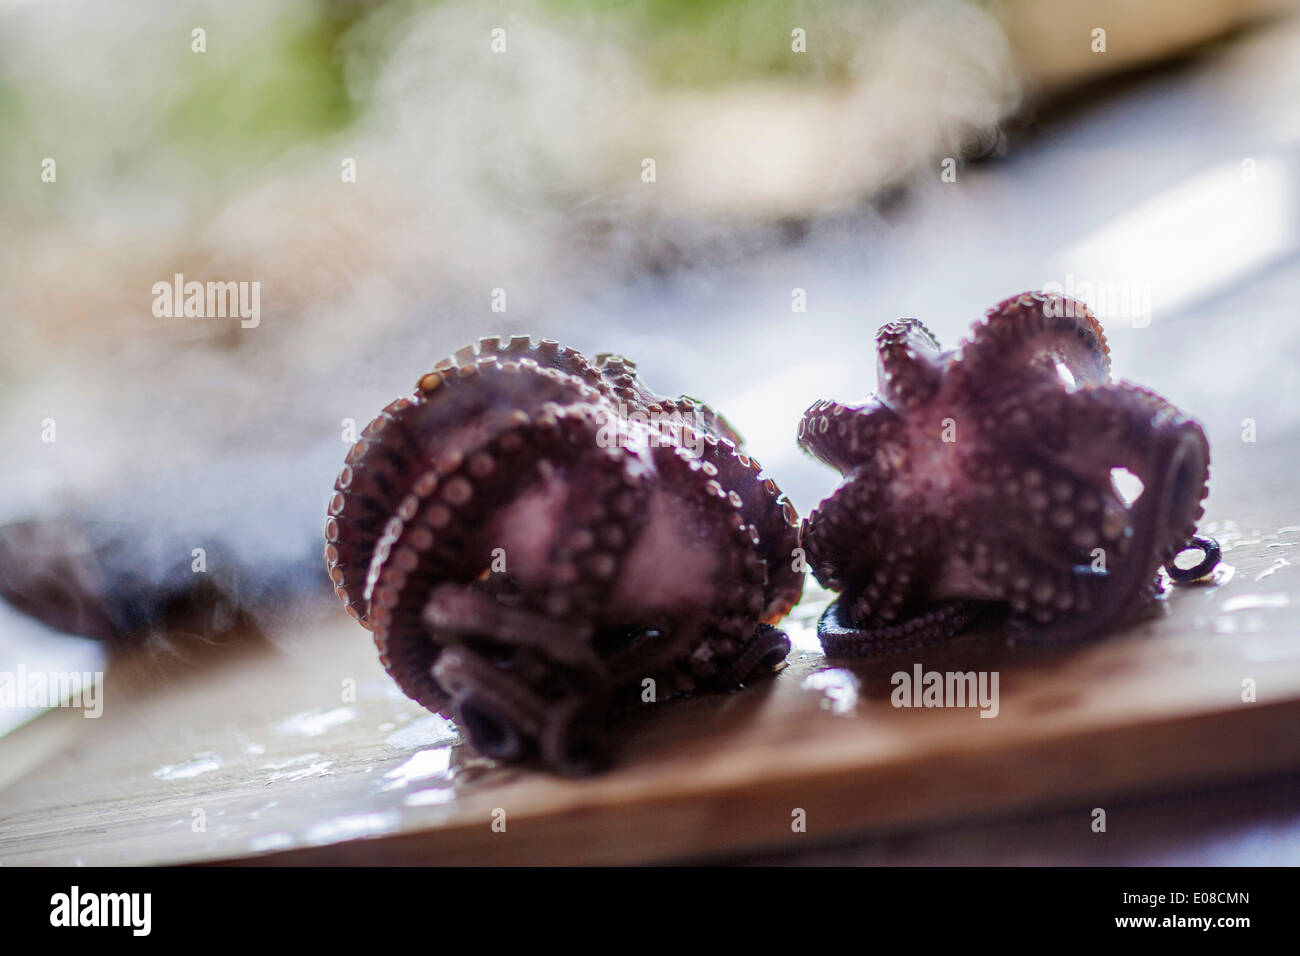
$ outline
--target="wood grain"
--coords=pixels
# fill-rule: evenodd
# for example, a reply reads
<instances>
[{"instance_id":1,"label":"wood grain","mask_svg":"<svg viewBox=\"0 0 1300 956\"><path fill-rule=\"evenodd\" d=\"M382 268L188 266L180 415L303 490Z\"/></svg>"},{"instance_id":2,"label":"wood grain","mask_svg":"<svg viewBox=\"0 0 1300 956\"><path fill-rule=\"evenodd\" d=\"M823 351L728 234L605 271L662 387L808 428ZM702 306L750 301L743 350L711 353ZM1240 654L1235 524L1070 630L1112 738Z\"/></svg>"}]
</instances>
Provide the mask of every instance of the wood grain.
<instances>
[{"instance_id":1,"label":"wood grain","mask_svg":"<svg viewBox=\"0 0 1300 956\"><path fill-rule=\"evenodd\" d=\"M1214 584L1174 591L1160 615L1090 647L1052 652L1009 645L994 626L918 655L865 663L828 662L818 653L811 624L826 595L814 592L790 622L797 649L776 678L731 695L650 706L631 728L618 767L595 779L569 780L488 765L465 755L449 725L399 696L380 669L365 634L347 619L305 622L279 638L279 645L158 681L156 660L119 662L108 674L104 717L78 732L70 746L3 791L0 819L0 860L5 864L142 864L219 861L282 863L631 863L824 841L840 835L1093 799L1231 778L1300 765L1300 649L1290 622L1286 573L1264 574L1300 540L1300 519L1257 533L1226 524L1227 565ZM971 709L893 708L890 676L917 663L927 670L985 670L999 673L999 715L987 720ZM1258 701L1242 702L1244 678L1256 681ZM791 829L795 809L806 813L806 833Z\"/></svg>"}]
</instances>

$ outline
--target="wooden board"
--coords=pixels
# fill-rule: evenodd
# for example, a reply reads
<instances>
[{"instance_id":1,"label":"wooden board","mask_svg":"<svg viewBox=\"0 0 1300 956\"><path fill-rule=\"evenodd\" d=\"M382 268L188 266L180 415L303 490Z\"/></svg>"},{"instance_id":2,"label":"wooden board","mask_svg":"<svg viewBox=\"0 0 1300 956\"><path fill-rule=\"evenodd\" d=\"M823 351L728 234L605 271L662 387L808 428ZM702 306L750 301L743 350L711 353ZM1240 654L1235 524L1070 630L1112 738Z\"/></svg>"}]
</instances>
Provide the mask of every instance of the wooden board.
<instances>
[{"instance_id":1,"label":"wooden board","mask_svg":"<svg viewBox=\"0 0 1300 956\"><path fill-rule=\"evenodd\" d=\"M796 648L786 669L767 683L727 696L646 706L612 772L588 780L566 780L467 759L450 725L402 698L381 671L365 634L339 615L304 623L278 637L278 646L158 678L157 660L128 662L109 669L103 718L84 721L76 711L54 711L0 742L0 758L36 735L60 741L62 751L0 793L0 861L4 864L145 864L208 861L291 863L628 863L813 843L855 833L1095 798L1101 807L1118 796L1300 766L1300 648L1291 621L1294 568L1280 563L1300 545L1300 515L1278 520L1277 508L1262 496L1236 509L1234 522L1210 522L1230 550L1214 584L1173 592L1161 615L1091 647L1053 652L1011 646L989 628L920 654L866 663L826 662L818 652L812 623L827 595L814 592L790 622ZM999 673L999 714L991 720L970 709L907 709L890 706L891 675L919 663L926 670L982 670ZM1257 701L1242 702L1242 680L1255 680ZM806 833L791 828L797 810L804 810Z\"/></svg>"}]
</instances>

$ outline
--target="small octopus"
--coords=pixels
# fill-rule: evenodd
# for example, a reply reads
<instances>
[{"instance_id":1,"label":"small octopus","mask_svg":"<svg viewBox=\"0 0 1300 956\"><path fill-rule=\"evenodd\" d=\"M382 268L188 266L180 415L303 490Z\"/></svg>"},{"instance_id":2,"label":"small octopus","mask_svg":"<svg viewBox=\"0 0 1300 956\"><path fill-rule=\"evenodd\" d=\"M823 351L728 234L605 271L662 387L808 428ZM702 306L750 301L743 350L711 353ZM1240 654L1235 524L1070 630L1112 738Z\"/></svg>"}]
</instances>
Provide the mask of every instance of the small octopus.
<instances>
[{"instance_id":1,"label":"small octopus","mask_svg":"<svg viewBox=\"0 0 1300 956\"><path fill-rule=\"evenodd\" d=\"M823 586L841 593L819 621L819 635L828 657L887 654L946 640L990 610L1008 611L1016 639L1051 644L1082 642L1111 629L1159 594L1161 565L1179 582L1208 575L1219 558L1215 541L1193 535L1208 491L1209 445L1201 426L1157 394L1127 382L1111 383L1109 349L1097 318L1082 302L1059 295L1027 291L993 306L959 350L945 352L923 323L907 317L878 330L878 393L862 404L816 401L800 421L799 442L804 450L843 473L843 483L802 523L801 543L812 571ZM1127 469L1143 483L1137 499L1128 504L1115 486L1114 469ZM1196 568L1180 568L1173 559L1189 548L1203 553Z\"/></svg>"},{"instance_id":2,"label":"small octopus","mask_svg":"<svg viewBox=\"0 0 1300 956\"><path fill-rule=\"evenodd\" d=\"M331 580L349 613L372 632L384 666L409 697L456 720L477 753L504 761L534 760L561 772L586 772L604 761L611 718L643 703L702 690L728 690L778 668L790 650L787 637L773 626L799 601L804 577L796 568L798 515L724 419L694 399L661 397L644 386L632 362L606 353L589 360L571 348L518 335L507 342L489 337L438 363L411 395L391 403L371 422L346 458L328 510L325 557Z\"/></svg>"}]
</instances>

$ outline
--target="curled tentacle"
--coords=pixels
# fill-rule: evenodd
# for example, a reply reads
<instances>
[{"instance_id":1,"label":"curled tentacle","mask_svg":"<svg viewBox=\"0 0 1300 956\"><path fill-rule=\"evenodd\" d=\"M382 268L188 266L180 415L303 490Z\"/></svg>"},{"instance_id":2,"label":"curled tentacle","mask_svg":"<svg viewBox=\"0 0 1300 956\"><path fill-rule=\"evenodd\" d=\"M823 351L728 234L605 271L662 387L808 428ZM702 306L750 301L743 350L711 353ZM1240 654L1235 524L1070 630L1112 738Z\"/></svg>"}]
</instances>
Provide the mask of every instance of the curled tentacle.
<instances>
[{"instance_id":1,"label":"curled tentacle","mask_svg":"<svg viewBox=\"0 0 1300 956\"><path fill-rule=\"evenodd\" d=\"M1180 551L1191 550L1199 550L1202 554L1201 560L1195 565L1189 568L1183 568L1176 565L1172 559L1163 566L1176 584L1185 584L1204 579L1211 574L1221 559L1221 547L1215 538L1207 536L1193 535L1189 541Z\"/></svg>"},{"instance_id":2,"label":"curled tentacle","mask_svg":"<svg viewBox=\"0 0 1300 956\"><path fill-rule=\"evenodd\" d=\"M960 351L947 384L951 392L969 403L985 402L997 396L1022 392L1029 387L1062 382L1059 365L1068 371L1075 385L1106 384L1111 380L1109 348L1099 321L1084 302L1058 294L1028 291L1009 298L991 308Z\"/></svg>"},{"instance_id":3,"label":"curled tentacle","mask_svg":"<svg viewBox=\"0 0 1300 956\"><path fill-rule=\"evenodd\" d=\"M918 319L904 318L884 325L877 333L878 364L877 377L879 394L892 407L900 411L914 407L932 398L939 388L945 365L951 356L942 353L938 340Z\"/></svg>"},{"instance_id":4,"label":"curled tentacle","mask_svg":"<svg viewBox=\"0 0 1300 956\"><path fill-rule=\"evenodd\" d=\"M454 716L476 751L503 760L538 759L563 773L593 769L607 751L609 723L636 698L647 677L663 688L661 695L729 688L775 666L789 648L782 635L759 622L776 620L796 601L802 582L786 571L795 536L793 511L778 490L737 447L725 421L695 401L660 398L641 383L630 361L603 355L593 364L569 348L517 338L505 344L495 338L462 350L422 378L415 394L386 408L353 450L336 487L327 526L327 566L345 607L372 630L384 666L406 694L427 707Z\"/></svg>"},{"instance_id":5,"label":"curled tentacle","mask_svg":"<svg viewBox=\"0 0 1300 956\"><path fill-rule=\"evenodd\" d=\"M709 469L716 469L716 474L734 504L738 506L745 522L757 531L759 538L759 551L766 567L765 600L762 619L765 623L774 624L785 616L799 600L803 587L803 572L797 568L795 556L798 545L798 517L793 505L772 480L764 475L760 463L741 452L730 440L720 438L715 441L702 441L701 455L706 476L710 478Z\"/></svg>"},{"instance_id":6,"label":"curled tentacle","mask_svg":"<svg viewBox=\"0 0 1300 956\"><path fill-rule=\"evenodd\" d=\"M1209 446L1202 429L1157 395L1128 386L1111 386L1081 394L1074 410L1070 454L1077 456L1081 430L1100 443L1100 450L1087 460L1098 481L1114 467L1127 467L1143 481L1143 492L1133 504L1117 514L1113 503L1106 500L1100 523L1102 562L1079 566L1074 581L1084 592L1086 604L1049 626L1026 633L1026 640L1056 645L1090 639L1120 624L1140 606L1157 569L1171 561L1193 535L1208 491ZM1123 395L1123 401L1105 397Z\"/></svg>"},{"instance_id":7,"label":"curled tentacle","mask_svg":"<svg viewBox=\"0 0 1300 956\"><path fill-rule=\"evenodd\" d=\"M335 485L325 531L327 568L337 593L352 616L368 627L364 591L372 554L391 516L432 458L460 453L459 448L498 428L525 403L594 401L600 393L588 383L601 381L578 354L543 344L528 351L516 340L498 353L495 339L483 339L481 358L464 349L457 356L467 361L457 365L450 362L422 377L414 395L391 402L365 429L349 452ZM576 369L572 375L551 366Z\"/></svg>"},{"instance_id":8,"label":"curled tentacle","mask_svg":"<svg viewBox=\"0 0 1300 956\"><path fill-rule=\"evenodd\" d=\"M769 625L760 623L756 628L753 636L719 676L723 684L742 684L752 677L766 675L783 663L790 650L790 640L784 633Z\"/></svg>"},{"instance_id":9,"label":"curled tentacle","mask_svg":"<svg viewBox=\"0 0 1300 956\"><path fill-rule=\"evenodd\" d=\"M898 623L865 627L854 624L851 612L846 612L843 599L838 599L827 607L818 623L818 632L826 657L885 656L932 645L947 640L969 627L977 619L982 606L975 601L957 600L940 602Z\"/></svg>"},{"instance_id":10,"label":"curled tentacle","mask_svg":"<svg viewBox=\"0 0 1300 956\"><path fill-rule=\"evenodd\" d=\"M516 675L501 670L468 647L452 647L441 653L432 670L433 676L451 697L453 713L466 732L472 745L485 756L511 759L523 755L529 737L536 737L547 718L546 701Z\"/></svg>"}]
</instances>

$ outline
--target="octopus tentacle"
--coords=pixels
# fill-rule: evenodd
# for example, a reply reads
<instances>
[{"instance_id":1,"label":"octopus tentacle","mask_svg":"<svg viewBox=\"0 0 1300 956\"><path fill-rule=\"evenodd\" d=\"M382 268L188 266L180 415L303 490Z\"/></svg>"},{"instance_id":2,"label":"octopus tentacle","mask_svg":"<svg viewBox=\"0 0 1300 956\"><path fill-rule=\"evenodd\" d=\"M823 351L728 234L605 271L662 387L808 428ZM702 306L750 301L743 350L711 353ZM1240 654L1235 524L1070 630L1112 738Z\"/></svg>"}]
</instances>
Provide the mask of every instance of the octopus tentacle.
<instances>
[{"instance_id":1,"label":"octopus tentacle","mask_svg":"<svg viewBox=\"0 0 1300 956\"><path fill-rule=\"evenodd\" d=\"M754 676L768 674L784 661L790 650L790 642L787 635L768 624L760 623L756 628L753 636L736 657L726 667L719 676L724 684L742 684Z\"/></svg>"},{"instance_id":2,"label":"octopus tentacle","mask_svg":"<svg viewBox=\"0 0 1300 956\"><path fill-rule=\"evenodd\" d=\"M494 666L473 650L459 646L445 649L432 667L432 675L451 696L452 712L459 725L463 727L476 750L486 756L502 759L512 759L522 755L528 738L537 736L546 720L547 706L542 697L513 675Z\"/></svg>"},{"instance_id":3,"label":"octopus tentacle","mask_svg":"<svg viewBox=\"0 0 1300 956\"><path fill-rule=\"evenodd\" d=\"M1002 574L986 560L975 559L970 564L985 586L1010 603L1012 611L1042 625L1067 615L1080 620L1119 600L1111 583L1131 573L1138 581L1150 579L1164 555L1183 542L1202 513L1198 503L1207 493L1204 469L1197 488L1167 493L1179 499L1195 493L1195 508L1186 521L1155 542L1156 551L1145 557L1150 569L1115 569L1114 561L1145 548L1139 525L1144 512L1126 505L1115 491L1109 475L1112 467L1127 467L1141 477L1150 469L1149 454L1154 437L1180 428L1196 436L1209 459L1202 432L1161 397L1133 385L1088 386L1074 393L1050 393L1027 400L1002 401L997 417L1006 424L1001 433L975 460L974 474L982 504L975 540L988 540L1002 531L1016 530L1002 550ZM1125 594L1120 613L1128 613L1146 600L1134 591ZM1017 469L1009 463L1032 452L1032 463Z\"/></svg>"},{"instance_id":4,"label":"octopus tentacle","mask_svg":"<svg viewBox=\"0 0 1300 956\"><path fill-rule=\"evenodd\" d=\"M969 402L984 401L995 395L1023 391L1027 386L1061 381L1058 363L1069 371L1076 385L1109 383L1110 379L1109 348L1099 321L1084 302L1055 293L1027 292L1008 298L989 309L969 340L962 345L948 384L949 392Z\"/></svg>"},{"instance_id":5,"label":"octopus tentacle","mask_svg":"<svg viewBox=\"0 0 1300 956\"><path fill-rule=\"evenodd\" d=\"M326 545L324 555L331 580L348 613L369 629L364 587L374 547L395 505L406 492L405 474L416 455L416 450L403 448L404 442L382 447L371 442L395 421L395 417L410 407L411 401L403 398L390 403L363 431L361 438L352 448L335 484L325 528ZM400 434L394 427L390 432Z\"/></svg>"},{"instance_id":6,"label":"octopus tentacle","mask_svg":"<svg viewBox=\"0 0 1300 956\"><path fill-rule=\"evenodd\" d=\"M912 537L921 530L918 522L910 516L892 513L887 485L863 470L850 475L836 493L821 503L805 520L800 538L813 574L826 589L850 591L850 602L857 604L854 621L873 619L889 622L897 618L910 597L924 584L924 565L927 559L922 541Z\"/></svg>"},{"instance_id":7,"label":"octopus tentacle","mask_svg":"<svg viewBox=\"0 0 1300 956\"><path fill-rule=\"evenodd\" d=\"M705 403L689 396L682 395L674 399L662 399L661 404L670 414L675 411L690 415L700 421L708 432L738 447L744 445L744 439L736 429L728 422L726 418Z\"/></svg>"},{"instance_id":8,"label":"octopus tentacle","mask_svg":"<svg viewBox=\"0 0 1300 956\"><path fill-rule=\"evenodd\" d=\"M545 455L550 435L523 415L477 449L473 456L449 456L419 477L396 511L375 549L368 579L369 618L382 663L406 694L431 710L441 710L447 704L447 693L431 675L439 648L426 638L423 621L427 593L443 581L468 583L490 566L489 552L478 533L482 525L472 519L471 504L475 496L492 500L504 495L527 465L536 466ZM494 463L492 471L475 476L469 473L470 461Z\"/></svg>"},{"instance_id":9,"label":"octopus tentacle","mask_svg":"<svg viewBox=\"0 0 1300 956\"><path fill-rule=\"evenodd\" d=\"M571 402L589 400L599 394L577 380L537 364L536 356L555 363L573 363L568 355L540 347L525 355L519 347L501 352L509 359L501 363L487 351L478 360L447 366L422 377L414 395L392 401L364 430L350 451L335 484L327 521L325 558L331 579L349 614L368 627L364 589L371 559L386 522L423 471L422 464L431 457L472 440L472 435L458 435L469 428L487 432L524 402Z\"/></svg>"},{"instance_id":10,"label":"octopus tentacle","mask_svg":"<svg viewBox=\"0 0 1300 956\"><path fill-rule=\"evenodd\" d=\"M759 462L739 451L729 439L721 438L715 442L705 441L701 444L703 468L705 475L712 468L734 504L738 506L745 521L759 533L759 552L766 566L765 605L762 614L762 621L772 624L784 617L800 599L803 586L803 573L795 569L795 550L798 546L798 517L793 505L772 480L764 475Z\"/></svg>"},{"instance_id":11,"label":"octopus tentacle","mask_svg":"<svg viewBox=\"0 0 1300 956\"><path fill-rule=\"evenodd\" d=\"M1034 632L1030 639L1036 642L1058 644L1088 639L1120 623L1141 603L1142 591L1159 567L1169 562L1194 534L1196 521L1203 513L1201 502L1208 492L1207 483L1209 449L1203 431L1193 423L1176 416L1160 424L1138 466L1138 474L1144 481L1144 491L1131 508L1132 539L1125 539L1117 558L1109 563L1104 591L1088 614L1078 614L1050 628Z\"/></svg>"},{"instance_id":12,"label":"octopus tentacle","mask_svg":"<svg viewBox=\"0 0 1300 956\"><path fill-rule=\"evenodd\" d=\"M935 644L949 639L967 628L979 615L982 606L976 601L952 600L936 603L923 611L898 623L868 627L854 625L852 611L846 611L842 597L828 605L818 622L819 637L826 657L869 656L886 656Z\"/></svg>"},{"instance_id":13,"label":"octopus tentacle","mask_svg":"<svg viewBox=\"0 0 1300 956\"><path fill-rule=\"evenodd\" d=\"M606 397L612 397L614 392L607 378L576 349L562 346L554 340L544 338L535 344L528 335L516 335L503 342L500 337L483 337L476 345L467 346L457 351L454 356L441 359L434 365L434 372L445 372L452 369L484 364L534 364L540 368L559 372L576 379Z\"/></svg>"},{"instance_id":14,"label":"octopus tentacle","mask_svg":"<svg viewBox=\"0 0 1300 956\"><path fill-rule=\"evenodd\" d=\"M1198 550L1203 554L1201 560L1195 565L1189 568L1182 568L1176 565L1172 559L1165 564L1165 568L1175 583L1188 583L1205 578L1217 565L1221 558L1221 547L1214 537L1194 535L1179 551Z\"/></svg>"},{"instance_id":15,"label":"octopus tentacle","mask_svg":"<svg viewBox=\"0 0 1300 956\"><path fill-rule=\"evenodd\" d=\"M901 425L898 413L875 397L862 404L847 404L823 400L817 401L805 411L799 426L798 443L805 452L846 474L881 449L898 441Z\"/></svg>"},{"instance_id":16,"label":"octopus tentacle","mask_svg":"<svg viewBox=\"0 0 1300 956\"><path fill-rule=\"evenodd\" d=\"M726 420L708 405L694 398L684 395L673 398L651 391L638 376L635 363L622 356L611 353L600 353L595 358L595 368L607 384L614 399L626 403L638 411L645 412L688 427L704 431L738 446L744 443L742 438Z\"/></svg>"},{"instance_id":17,"label":"octopus tentacle","mask_svg":"<svg viewBox=\"0 0 1300 956\"><path fill-rule=\"evenodd\" d=\"M569 518L566 527L556 529L543 560L525 560L523 570L511 575L518 607L499 611L498 626L489 630L495 616L488 611L483 618L468 614L461 620L480 637L490 637L500 646L544 651L553 664L564 669L539 675L554 685L591 690L609 674L589 644L600 608L616 582L625 557L634 540L628 520L644 502L645 484L628 467L630 461L612 448L593 456L588 451L601 421L583 412L544 406L531 422L542 446L552 449L537 463L542 484L554 485L559 467L566 469L558 508ZM510 505L484 530L491 543L511 537L510 530L499 525L517 520ZM424 620L430 634L443 642L456 638L437 629L437 617L426 604ZM530 488L513 473L515 501ZM551 497L545 489L539 495L544 499Z\"/></svg>"},{"instance_id":18,"label":"octopus tentacle","mask_svg":"<svg viewBox=\"0 0 1300 956\"><path fill-rule=\"evenodd\" d=\"M652 677L685 692L700 683L709 684L750 639L756 620L764 608L765 568L757 548L760 539L757 529L745 522L739 501L717 480L718 468L680 448L654 448L654 461L666 489L679 489L684 499L694 501L702 512L696 519L713 525L729 546L710 549L713 565L705 588L717 596L706 620L683 605L679 610L670 610L651 625L661 634L661 640L639 640L612 656L607 663L616 682ZM689 673L666 674L663 669L672 662L684 658L689 661Z\"/></svg>"},{"instance_id":19,"label":"octopus tentacle","mask_svg":"<svg viewBox=\"0 0 1300 956\"><path fill-rule=\"evenodd\" d=\"M423 623L450 643L464 638L487 638L497 643L543 649L558 662L569 667L602 675L605 670L590 643L591 627L551 619L525 608L503 604L489 591L472 584L441 583L434 587L423 612Z\"/></svg>"},{"instance_id":20,"label":"octopus tentacle","mask_svg":"<svg viewBox=\"0 0 1300 956\"><path fill-rule=\"evenodd\" d=\"M973 458L970 481L974 484L973 508L952 521L960 535L958 546L976 577L1001 590L1014 580L1023 591L1042 575L1059 575L1091 560L1097 547L1114 548L1121 545L1130 526L1124 505L1111 486L1108 473L1104 483L1083 478L1044 455L1018 468L1011 463L1014 447L997 441Z\"/></svg>"},{"instance_id":21,"label":"octopus tentacle","mask_svg":"<svg viewBox=\"0 0 1300 956\"><path fill-rule=\"evenodd\" d=\"M901 410L913 407L933 397L940 385L944 366L949 357L942 353L938 340L923 323L913 318L903 318L881 326L876 338L878 352L877 369L878 392L892 408Z\"/></svg>"},{"instance_id":22,"label":"octopus tentacle","mask_svg":"<svg viewBox=\"0 0 1300 956\"><path fill-rule=\"evenodd\" d=\"M552 708L539 736L541 754L548 764L566 774L577 775L588 773L600 766L607 759L608 739L598 731L605 714L604 706L596 707L581 696L573 696Z\"/></svg>"}]
</instances>

